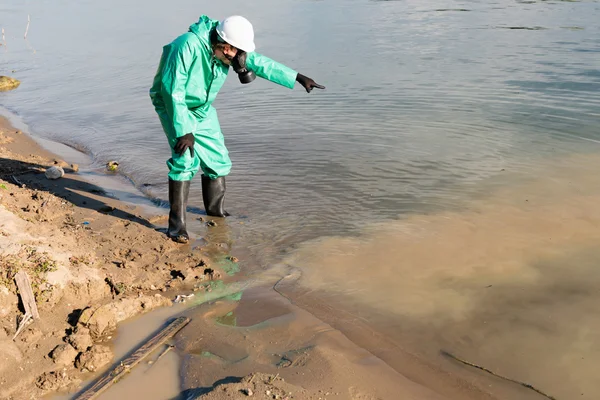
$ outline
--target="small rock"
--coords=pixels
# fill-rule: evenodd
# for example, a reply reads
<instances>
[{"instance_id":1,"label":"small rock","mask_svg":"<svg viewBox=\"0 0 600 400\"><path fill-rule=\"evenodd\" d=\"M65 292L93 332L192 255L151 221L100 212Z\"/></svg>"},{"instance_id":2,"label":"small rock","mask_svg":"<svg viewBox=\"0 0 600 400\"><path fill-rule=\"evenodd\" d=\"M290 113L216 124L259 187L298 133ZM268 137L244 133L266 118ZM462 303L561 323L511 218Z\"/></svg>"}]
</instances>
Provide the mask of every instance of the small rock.
<instances>
[{"instance_id":1,"label":"small rock","mask_svg":"<svg viewBox=\"0 0 600 400\"><path fill-rule=\"evenodd\" d=\"M0 76L0 91L7 91L15 89L19 86L21 82L17 79L6 76Z\"/></svg>"},{"instance_id":2,"label":"small rock","mask_svg":"<svg viewBox=\"0 0 600 400\"><path fill-rule=\"evenodd\" d=\"M75 367L81 371L88 371L93 372L101 368L106 365L112 360L113 354L108 346L98 345L93 345L87 352L80 354L75 363Z\"/></svg>"},{"instance_id":3,"label":"small rock","mask_svg":"<svg viewBox=\"0 0 600 400\"><path fill-rule=\"evenodd\" d=\"M155 285L151 285L150 288L150 290L156 290L157 288L156 289Z\"/></svg>"},{"instance_id":4,"label":"small rock","mask_svg":"<svg viewBox=\"0 0 600 400\"><path fill-rule=\"evenodd\" d=\"M240 260L237 258L232 256L228 256L227 259L228 260L232 262L236 263Z\"/></svg>"},{"instance_id":5,"label":"small rock","mask_svg":"<svg viewBox=\"0 0 600 400\"><path fill-rule=\"evenodd\" d=\"M67 342L72 346L79 351L84 352L88 350L93 344L93 341L88 329L78 325L75 332L67 337Z\"/></svg>"},{"instance_id":6,"label":"small rock","mask_svg":"<svg viewBox=\"0 0 600 400\"><path fill-rule=\"evenodd\" d=\"M100 307L98 308L86 308L81 314L79 318L78 323L89 329L92 338L96 339L109 333L116 328L116 317L114 313L106 307Z\"/></svg>"},{"instance_id":7,"label":"small rock","mask_svg":"<svg viewBox=\"0 0 600 400\"><path fill-rule=\"evenodd\" d=\"M45 171L45 177L51 180L55 180L63 177L65 173L64 172L63 168L59 166L52 166Z\"/></svg>"},{"instance_id":8,"label":"small rock","mask_svg":"<svg viewBox=\"0 0 600 400\"><path fill-rule=\"evenodd\" d=\"M79 170L79 165L77 164L71 164L70 167L71 172L78 172Z\"/></svg>"},{"instance_id":9,"label":"small rock","mask_svg":"<svg viewBox=\"0 0 600 400\"><path fill-rule=\"evenodd\" d=\"M242 389L242 393L246 395L247 396L253 396L253 391L249 388L245 389Z\"/></svg>"},{"instance_id":10,"label":"small rock","mask_svg":"<svg viewBox=\"0 0 600 400\"><path fill-rule=\"evenodd\" d=\"M211 227L215 227L218 226L216 222L214 221L208 221L207 224L207 226Z\"/></svg>"},{"instance_id":11,"label":"small rock","mask_svg":"<svg viewBox=\"0 0 600 400\"><path fill-rule=\"evenodd\" d=\"M69 344L62 344L55 347L50 354L50 356L55 363L64 366L68 365L73 363L73 362L77 356L78 352Z\"/></svg>"}]
</instances>

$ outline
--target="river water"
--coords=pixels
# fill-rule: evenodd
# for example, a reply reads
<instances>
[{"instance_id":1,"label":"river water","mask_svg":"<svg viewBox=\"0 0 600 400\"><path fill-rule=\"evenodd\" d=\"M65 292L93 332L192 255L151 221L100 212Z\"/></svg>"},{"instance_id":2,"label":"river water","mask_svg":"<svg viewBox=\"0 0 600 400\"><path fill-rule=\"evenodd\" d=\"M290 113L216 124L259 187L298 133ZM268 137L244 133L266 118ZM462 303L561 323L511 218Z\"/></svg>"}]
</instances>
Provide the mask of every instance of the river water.
<instances>
[{"instance_id":1,"label":"river water","mask_svg":"<svg viewBox=\"0 0 600 400\"><path fill-rule=\"evenodd\" d=\"M453 349L539 383L566 398L598 398L598 384L584 372L590 362L600 360L594 306L596 298L589 284L599 277L592 266L600 256L594 246L600 225L594 205L600 136L600 4L595 1L324 1L276 0L212 2L158 2L26 1L4 0L0 6L0 26L6 30L4 44L0 49L0 73L23 80L18 90L0 95L0 104L21 116L34 134L86 150L99 168L109 160L119 160L122 171L140 191L154 198L166 200L167 144L147 95L163 45L182 33L203 13L217 19L232 14L243 14L255 24L257 50L313 78L328 89L308 95L298 87L292 91L261 80L245 87L230 77L215 103L233 163L226 200L227 209L245 224L233 227L237 241L254 255L252 269L261 270L276 264L298 268L303 274L298 286L316 294L304 307L318 308L316 297L340 310L352 311L390 338L436 360L439 348ZM191 206L202 206L199 180L192 183ZM509 347L524 358L498 357ZM26 41L23 37L28 13L32 17ZM552 314L552 327L544 325Z\"/></svg>"}]
</instances>

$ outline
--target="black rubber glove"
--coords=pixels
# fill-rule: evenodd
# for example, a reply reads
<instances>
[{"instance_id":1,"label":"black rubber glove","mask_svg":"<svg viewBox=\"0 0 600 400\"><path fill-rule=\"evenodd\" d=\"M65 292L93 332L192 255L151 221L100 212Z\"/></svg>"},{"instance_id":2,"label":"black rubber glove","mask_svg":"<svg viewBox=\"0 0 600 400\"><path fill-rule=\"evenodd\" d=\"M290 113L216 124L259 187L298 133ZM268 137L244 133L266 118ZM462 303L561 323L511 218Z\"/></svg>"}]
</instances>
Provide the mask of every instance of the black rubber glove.
<instances>
[{"instance_id":1,"label":"black rubber glove","mask_svg":"<svg viewBox=\"0 0 600 400\"><path fill-rule=\"evenodd\" d=\"M246 63L247 53L241 50L238 50L236 55L231 61L231 65L234 70L238 75L239 79L242 84L246 84L252 82L257 76L251 71L247 69Z\"/></svg>"},{"instance_id":2,"label":"black rubber glove","mask_svg":"<svg viewBox=\"0 0 600 400\"><path fill-rule=\"evenodd\" d=\"M193 133L190 133L178 138L174 149L177 154L183 155L185 151L189 149L190 153L192 157L194 156L193 145L194 147L195 139Z\"/></svg>"},{"instance_id":3,"label":"black rubber glove","mask_svg":"<svg viewBox=\"0 0 600 400\"><path fill-rule=\"evenodd\" d=\"M325 87L316 83L314 80L299 73L298 72L296 79L296 81L300 83L305 89L307 93L311 92L313 88L324 89L325 89Z\"/></svg>"}]
</instances>

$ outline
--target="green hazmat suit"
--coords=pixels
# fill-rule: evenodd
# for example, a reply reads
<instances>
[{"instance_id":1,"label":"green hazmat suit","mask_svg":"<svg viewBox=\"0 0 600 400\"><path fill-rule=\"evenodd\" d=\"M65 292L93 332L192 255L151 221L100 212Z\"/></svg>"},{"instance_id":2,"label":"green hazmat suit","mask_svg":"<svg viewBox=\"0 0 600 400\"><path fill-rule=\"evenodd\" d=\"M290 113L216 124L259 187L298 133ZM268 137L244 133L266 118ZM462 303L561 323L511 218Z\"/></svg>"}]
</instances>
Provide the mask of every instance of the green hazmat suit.
<instances>
[{"instance_id":1,"label":"green hazmat suit","mask_svg":"<svg viewBox=\"0 0 600 400\"><path fill-rule=\"evenodd\" d=\"M166 162L169 169L169 179L176 181L184 181L191 180L199 169L211 179L228 175L231 169L231 163L215 109L212 105L228 74L229 67L214 56L210 40L210 32L220 22L203 15L197 23L191 25L189 31L163 47L162 55L149 94L171 148L171 158ZM256 52L247 53L246 66L258 76L285 87L292 89L296 80L297 72L292 69ZM178 138L192 132L195 138L193 156L187 150L181 156L173 150Z\"/></svg>"}]
</instances>

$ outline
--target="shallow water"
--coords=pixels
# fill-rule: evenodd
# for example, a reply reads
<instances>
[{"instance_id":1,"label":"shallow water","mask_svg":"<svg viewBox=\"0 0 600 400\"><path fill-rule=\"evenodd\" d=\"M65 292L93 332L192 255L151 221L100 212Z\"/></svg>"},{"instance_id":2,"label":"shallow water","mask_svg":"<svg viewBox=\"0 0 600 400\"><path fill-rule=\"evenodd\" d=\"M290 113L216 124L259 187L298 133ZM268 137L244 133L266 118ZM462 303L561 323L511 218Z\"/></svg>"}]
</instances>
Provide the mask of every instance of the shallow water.
<instances>
[{"instance_id":1,"label":"shallow water","mask_svg":"<svg viewBox=\"0 0 600 400\"><path fill-rule=\"evenodd\" d=\"M18 113L38 135L84 148L93 155L97 168L110 159L120 160L123 173L144 193L166 200L166 142L147 95L162 45L187 29L203 13L219 18L232 13L244 14L255 23L258 50L316 79L328 89L308 95L298 88L292 91L261 81L243 87L230 78L215 103L234 165L228 181L227 208L236 216L229 225L237 246L252 252L252 261L242 266L255 270L286 263L302 269L299 303L312 296L355 314L388 337L441 364L439 350L445 348L531 380L566 398L598 398L599 391L585 364L598 361L593 333L596 323L590 284L595 278L597 230L595 153L600 149L600 26L600 4L596 1L340 1L315 2L262 0L255 2L200 3L186 0L170 5L155 0L142 3L42 1L34 3L9 0L0 4L0 25L6 29L6 46L0 47L0 74L10 74L24 81L17 91L0 94L0 104ZM192 206L202 207L199 180L192 187ZM532 357L501 357L509 348ZM32 19L27 42L22 37L29 12ZM319 312L315 299L304 305ZM545 325L552 311L552 327Z\"/></svg>"},{"instance_id":2,"label":"shallow water","mask_svg":"<svg viewBox=\"0 0 600 400\"><path fill-rule=\"evenodd\" d=\"M24 81L19 90L1 95L0 103L22 115L36 134L87 148L100 164L115 158L137 186L165 200L167 144L147 95L162 46L183 31L203 13L217 17L238 12L255 22L258 50L324 83L328 90L308 95L297 87L293 92L260 80L247 87L230 78L215 103L234 165L226 204L235 214L251 216L259 252L276 253L293 243L327 234L354 234L367 218L377 221L407 213L456 208L481 179L497 174L502 168L526 170L538 160L560 152L583 151L593 143L583 139L600 140L595 124L600 114L598 58L600 49L597 2L444 2L352 1L307 2L262 0L258 3L235 1L222 4L185 1L167 5L160 2L130 3L49 1L30 3L7 0L0 7L0 24L5 28L7 45L1 49L0 70ZM201 206L199 185L196 181L191 192L196 206ZM28 13L32 18L27 41L22 40ZM276 249L259 245L267 239ZM519 27L544 29L502 29Z\"/></svg>"}]
</instances>

